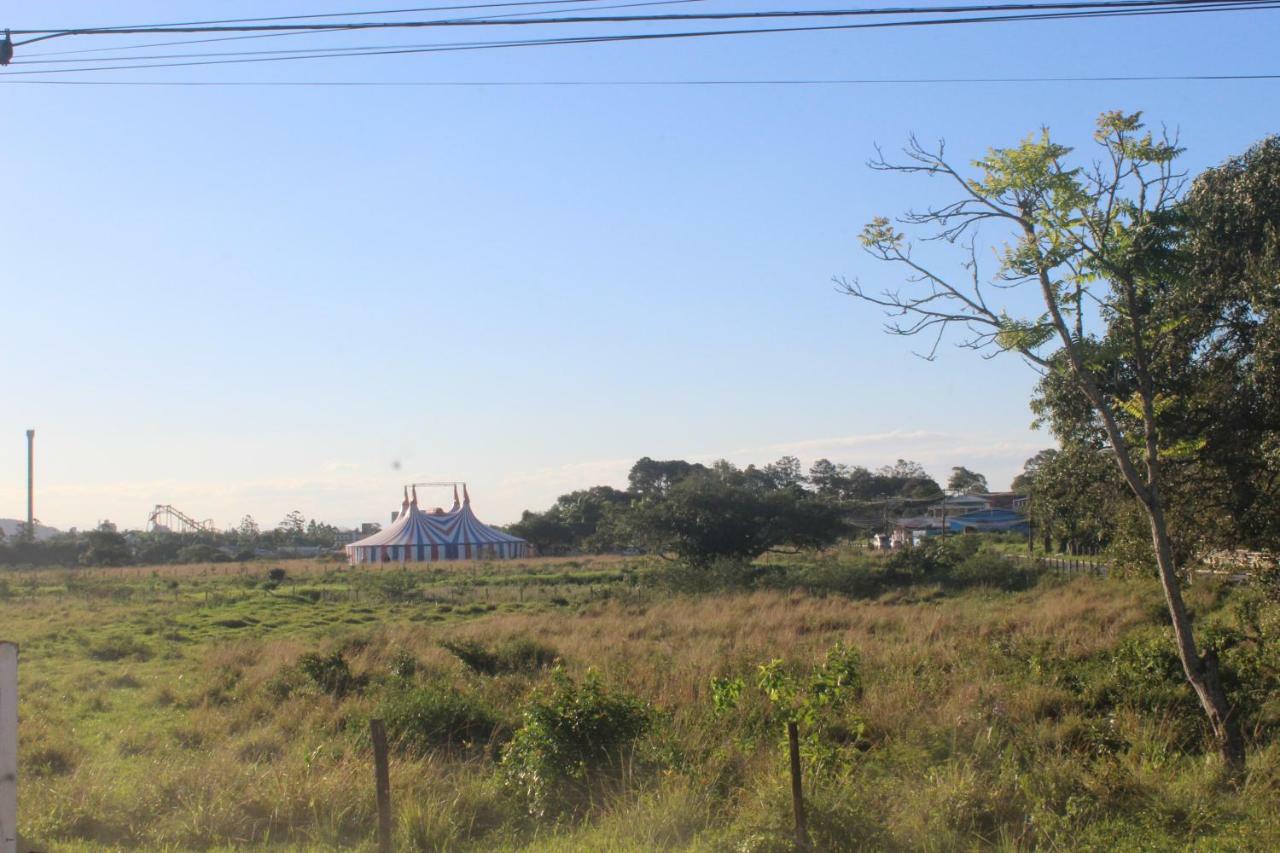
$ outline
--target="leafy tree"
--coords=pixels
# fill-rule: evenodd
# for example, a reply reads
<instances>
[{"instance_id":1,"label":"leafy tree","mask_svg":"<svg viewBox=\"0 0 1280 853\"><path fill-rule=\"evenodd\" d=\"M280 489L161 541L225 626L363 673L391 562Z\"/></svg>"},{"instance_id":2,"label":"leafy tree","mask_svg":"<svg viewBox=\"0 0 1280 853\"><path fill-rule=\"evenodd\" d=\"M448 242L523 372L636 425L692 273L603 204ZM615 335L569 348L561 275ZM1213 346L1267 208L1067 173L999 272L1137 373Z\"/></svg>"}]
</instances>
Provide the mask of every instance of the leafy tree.
<instances>
[{"instance_id":1,"label":"leafy tree","mask_svg":"<svg viewBox=\"0 0 1280 853\"><path fill-rule=\"evenodd\" d=\"M1012 491L1021 494L1027 494L1031 491L1037 472L1059 452L1055 449L1046 449L1040 451L1024 463L1023 471L1014 478L1011 484Z\"/></svg>"},{"instance_id":2,"label":"leafy tree","mask_svg":"<svg viewBox=\"0 0 1280 853\"><path fill-rule=\"evenodd\" d=\"M823 458L815 461L809 469L808 479L817 493L826 497L842 497L843 486L848 474L848 466L834 463L827 459Z\"/></svg>"},{"instance_id":3,"label":"leafy tree","mask_svg":"<svg viewBox=\"0 0 1280 853\"><path fill-rule=\"evenodd\" d=\"M951 468L951 473L946 487L953 492L968 493L983 493L988 491L988 484L985 476L961 466Z\"/></svg>"},{"instance_id":4,"label":"leafy tree","mask_svg":"<svg viewBox=\"0 0 1280 853\"><path fill-rule=\"evenodd\" d=\"M766 465L763 471L773 488L799 488L806 482L800 460L794 456L787 455L780 458L777 462Z\"/></svg>"},{"instance_id":5,"label":"leafy tree","mask_svg":"<svg viewBox=\"0 0 1280 853\"><path fill-rule=\"evenodd\" d=\"M1220 680L1215 652L1200 652L1181 592L1167 515L1165 461L1187 449L1177 438L1161 432L1160 414L1174 404L1177 388L1162 383L1170 365L1196 359L1197 351L1180 349L1159 306L1188 273L1177 257L1179 176L1174 167L1180 150L1173 140L1145 132L1139 115L1108 111L1100 117L1095 135L1100 157L1089 168L1071 165L1071 149L1052 140L1047 129L1010 148L992 149L974 164L976 176L966 177L946 159L943 145L930 151L911 138L901 165L878 159L873 168L945 179L957 193L951 202L906 215L895 224L886 218L875 218L862 232L861 244L874 257L904 270L907 287L873 294L856 281L840 281L845 293L889 310L892 332L901 335L927 334L933 341L925 357L933 358L946 331L962 329L961 346L996 353L1013 353L1061 380L1085 401L1125 482L1148 519L1154 555L1184 672L1202 705L1226 762L1233 768L1243 767L1244 742ZM929 237L968 246L963 275L958 278L918 257L898 226L927 229ZM975 239L978 226L1003 227L1005 240L993 282L981 276ZM1040 306L1030 313L1018 313L1021 302L1011 297L995 303L995 297L1025 287L1037 294ZM1097 321L1101 334L1085 335L1086 322ZM1187 280L1193 294L1201 286Z\"/></svg>"},{"instance_id":6,"label":"leafy tree","mask_svg":"<svg viewBox=\"0 0 1280 853\"><path fill-rule=\"evenodd\" d=\"M1116 514L1123 511L1126 503L1125 486L1106 450L1074 446L1040 456L1029 485L1029 514L1034 531L1041 537L1047 552L1056 541L1059 550L1074 554L1095 553L1107 545L1114 532Z\"/></svg>"},{"instance_id":7,"label":"leafy tree","mask_svg":"<svg viewBox=\"0 0 1280 853\"><path fill-rule=\"evenodd\" d=\"M931 498L940 495L942 491L937 482L930 477L921 465L913 461L898 459L895 464L882 467L868 480L863 494L858 497L873 497L896 496L910 498Z\"/></svg>"},{"instance_id":8,"label":"leafy tree","mask_svg":"<svg viewBox=\"0 0 1280 853\"><path fill-rule=\"evenodd\" d=\"M509 527L511 532L531 542L543 553L560 553L575 549L606 550L616 546L614 511L623 509L630 504L633 496L608 486L598 486L577 491L560 496L552 507L542 513L525 511L519 521Z\"/></svg>"},{"instance_id":9,"label":"leafy tree","mask_svg":"<svg viewBox=\"0 0 1280 853\"><path fill-rule=\"evenodd\" d=\"M97 528L85 534L86 547L80 558L81 562L87 565L102 566L122 566L133 562L133 555L126 539L110 521L103 521Z\"/></svg>"},{"instance_id":10,"label":"leafy tree","mask_svg":"<svg viewBox=\"0 0 1280 853\"><path fill-rule=\"evenodd\" d=\"M662 497L677 483L694 472L707 470L704 465L680 460L657 461L644 456L634 464L628 476L629 492L640 498L655 497Z\"/></svg>"},{"instance_id":11,"label":"leafy tree","mask_svg":"<svg viewBox=\"0 0 1280 853\"><path fill-rule=\"evenodd\" d=\"M283 520L278 524L276 529L285 537L295 541L302 537L306 528L306 518L300 511L294 510L287 514Z\"/></svg>"},{"instance_id":12,"label":"leafy tree","mask_svg":"<svg viewBox=\"0 0 1280 853\"><path fill-rule=\"evenodd\" d=\"M251 515L245 515L242 519L237 529L241 541L251 543L256 541L260 535L260 528L258 524Z\"/></svg>"},{"instance_id":13,"label":"leafy tree","mask_svg":"<svg viewBox=\"0 0 1280 853\"><path fill-rule=\"evenodd\" d=\"M816 548L832 544L847 530L841 509L827 501L797 489L763 488L758 480L726 463L720 463L713 469L688 476L671 487L664 498L637 501L628 515L628 526L635 541L657 554L671 553L693 565L706 566L718 559L750 560L770 550Z\"/></svg>"},{"instance_id":14,"label":"leafy tree","mask_svg":"<svg viewBox=\"0 0 1280 853\"><path fill-rule=\"evenodd\" d=\"M528 510L523 511L520 520L508 526L509 532L532 543L540 554L564 553L574 547L575 543L572 530L554 509L541 513Z\"/></svg>"},{"instance_id":15,"label":"leafy tree","mask_svg":"<svg viewBox=\"0 0 1280 853\"><path fill-rule=\"evenodd\" d=\"M1171 296L1156 305L1177 348L1167 370L1184 380L1176 387L1186 405L1175 410L1180 420L1174 427L1197 450L1189 466L1190 487L1209 491L1213 514L1225 523L1215 529L1229 534L1212 545L1280 550L1280 136L1270 136L1244 153L1197 177L1179 211L1184 216L1180 248L1189 270Z\"/></svg>"}]
</instances>

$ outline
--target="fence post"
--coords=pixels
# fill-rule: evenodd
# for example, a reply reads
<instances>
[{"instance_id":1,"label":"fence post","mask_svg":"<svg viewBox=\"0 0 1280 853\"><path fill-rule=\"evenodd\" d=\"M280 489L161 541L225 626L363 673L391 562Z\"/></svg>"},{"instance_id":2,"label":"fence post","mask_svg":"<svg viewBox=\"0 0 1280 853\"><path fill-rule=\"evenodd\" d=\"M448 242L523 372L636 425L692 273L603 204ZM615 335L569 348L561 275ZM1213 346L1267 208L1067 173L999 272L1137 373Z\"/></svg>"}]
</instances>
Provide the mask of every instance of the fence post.
<instances>
[{"instance_id":1,"label":"fence post","mask_svg":"<svg viewBox=\"0 0 1280 853\"><path fill-rule=\"evenodd\" d=\"M370 728L374 750L376 794L378 814L378 848L381 853L391 853L392 847L391 831L392 827L391 814L391 800L389 780L386 733L383 721L379 719L370 719Z\"/></svg>"},{"instance_id":2,"label":"fence post","mask_svg":"<svg viewBox=\"0 0 1280 853\"><path fill-rule=\"evenodd\" d=\"M799 849L808 850L809 846L803 800L798 734L798 727L796 722L788 722L787 727L789 746L791 782L795 823L796 842Z\"/></svg>"},{"instance_id":3,"label":"fence post","mask_svg":"<svg viewBox=\"0 0 1280 853\"><path fill-rule=\"evenodd\" d=\"M0 853L16 853L18 841L17 825L18 713L18 646L10 642L0 642Z\"/></svg>"}]
</instances>

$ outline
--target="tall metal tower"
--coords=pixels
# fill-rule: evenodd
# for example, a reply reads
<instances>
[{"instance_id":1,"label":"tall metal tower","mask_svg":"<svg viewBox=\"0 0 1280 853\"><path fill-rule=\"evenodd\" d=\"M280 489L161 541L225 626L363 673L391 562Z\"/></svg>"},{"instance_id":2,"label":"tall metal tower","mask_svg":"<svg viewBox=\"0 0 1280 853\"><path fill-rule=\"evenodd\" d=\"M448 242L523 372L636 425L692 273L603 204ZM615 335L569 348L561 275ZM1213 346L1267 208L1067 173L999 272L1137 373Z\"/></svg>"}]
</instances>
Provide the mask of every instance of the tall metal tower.
<instances>
[{"instance_id":1,"label":"tall metal tower","mask_svg":"<svg viewBox=\"0 0 1280 853\"><path fill-rule=\"evenodd\" d=\"M34 540L35 536L34 495L34 429L28 429L26 432L28 448L27 519L25 533L27 539Z\"/></svg>"}]
</instances>

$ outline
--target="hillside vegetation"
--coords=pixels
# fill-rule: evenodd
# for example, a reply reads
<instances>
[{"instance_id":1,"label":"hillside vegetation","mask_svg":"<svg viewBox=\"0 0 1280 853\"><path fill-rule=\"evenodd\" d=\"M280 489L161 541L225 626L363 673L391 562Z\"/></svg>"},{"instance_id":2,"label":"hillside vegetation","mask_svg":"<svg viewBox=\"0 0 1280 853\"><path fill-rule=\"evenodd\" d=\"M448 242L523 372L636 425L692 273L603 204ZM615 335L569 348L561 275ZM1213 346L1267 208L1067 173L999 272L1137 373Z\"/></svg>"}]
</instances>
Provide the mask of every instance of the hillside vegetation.
<instances>
[{"instance_id":1,"label":"hillside vegetation","mask_svg":"<svg viewBox=\"0 0 1280 853\"><path fill-rule=\"evenodd\" d=\"M789 850L791 820L783 721L800 720L811 833L816 849L1279 849L1280 762L1276 608L1260 590L1198 583L1186 590L1198 627L1219 653L1251 743L1246 774L1232 782L1208 745L1206 724L1177 666L1163 602L1153 579L1028 577L1001 557L962 552L883 560L854 551L681 571L641 559L552 560L371 572L292 563L284 577L262 564L142 571L6 573L0 581L0 625L22 647L21 824L25 836L44 850L285 849L374 849L375 806L368 719L382 718L390 731L397 850Z\"/></svg>"}]
</instances>

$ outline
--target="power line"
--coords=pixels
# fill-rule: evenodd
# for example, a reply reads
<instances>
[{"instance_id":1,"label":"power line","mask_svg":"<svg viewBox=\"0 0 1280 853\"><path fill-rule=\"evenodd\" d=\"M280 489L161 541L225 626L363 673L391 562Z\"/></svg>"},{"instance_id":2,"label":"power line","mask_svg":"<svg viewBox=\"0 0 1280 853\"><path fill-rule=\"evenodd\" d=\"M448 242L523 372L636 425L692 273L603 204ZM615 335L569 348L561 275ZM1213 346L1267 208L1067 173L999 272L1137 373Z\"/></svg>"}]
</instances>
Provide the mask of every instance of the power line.
<instances>
[{"instance_id":1,"label":"power line","mask_svg":"<svg viewBox=\"0 0 1280 853\"><path fill-rule=\"evenodd\" d=\"M992 4L945 7L919 7L863 9L785 10L684 14L504 19L484 18L417 21L387 21L298 24L255 24L171 25L50 30L46 29L13 29L11 34L38 36L14 44L18 46L48 39L81 35L190 33L292 31L343 31L470 26L513 26L727 20L895 15L909 15L1080 9L1170 8L1180 6L1261 5L1267 0L1091 0L1087 2Z\"/></svg>"},{"instance_id":2,"label":"power line","mask_svg":"<svg viewBox=\"0 0 1280 853\"><path fill-rule=\"evenodd\" d=\"M164 28L229 24L242 24L332 18L361 17L441 11L462 11L476 9L503 8L590 3L602 2L602 0L521 0L517 2L479 3L378 10L367 10L299 15L241 18L190 21L155 24L123 25L91 29L106 33L123 29L133 30L144 27L153 28ZM66 30L33 30L28 32L62 32Z\"/></svg>"},{"instance_id":3,"label":"power line","mask_svg":"<svg viewBox=\"0 0 1280 853\"><path fill-rule=\"evenodd\" d=\"M921 26L1143 16L1228 11L1255 11L1280 7L1280 0L1243 0L1239 2L1181 3L1171 8L1166 4L1142 1L1123 3L1121 8L1086 9L1038 14L997 15L870 22L851 24L831 24L812 26L642 33L502 41L401 46L361 49L343 48L313 51L299 55L252 56L248 58L214 59L196 59L192 61L98 66L86 68L10 71L2 76L72 73L91 71L122 70L289 61L324 58L413 54L559 45L595 44L726 36L889 28ZM1098 4L1072 4L1092 7ZM105 59L101 61L124 61Z\"/></svg>"},{"instance_id":4,"label":"power line","mask_svg":"<svg viewBox=\"0 0 1280 853\"><path fill-rule=\"evenodd\" d=\"M24 80L2 81L14 85L180 87L268 87L272 88L375 87L422 88L525 87L573 87L594 88L633 87L746 87L911 85L920 84L1004 84L1102 82L1195 82L1280 80L1280 73L1270 74L1215 74L983 77L801 79L640 80L616 81L555 80L551 81L131 81L109 80Z\"/></svg>"},{"instance_id":5,"label":"power line","mask_svg":"<svg viewBox=\"0 0 1280 853\"><path fill-rule=\"evenodd\" d=\"M202 39L193 39L165 42L150 42L139 44L49 52L23 53L25 58L66 56L78 54L112 52L169 46L175 46L255 39L274 38L302 35L322 35L328 33L306 30L292 30L281 32L274 32L239 35ZM592 7L601 10L609 9L677 5L705 2L707 0L646 0L646 2L638 2ZM512 14L552 14L567 10L561 9L551 9L539 12L525 12ZM487 16L492 19L507 17L503 15ZM544 0L544 4L557 2L555 0ZM584 0L564 0L568 2L581 2ZM589 2L603 2L603 0L589 0ZM523 5L521 4L493 4L497 5ZM131 57L120 57L126 59Z\"/></svg>"}]
</instances>

